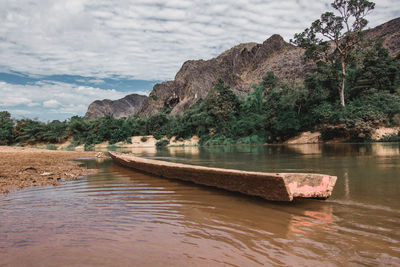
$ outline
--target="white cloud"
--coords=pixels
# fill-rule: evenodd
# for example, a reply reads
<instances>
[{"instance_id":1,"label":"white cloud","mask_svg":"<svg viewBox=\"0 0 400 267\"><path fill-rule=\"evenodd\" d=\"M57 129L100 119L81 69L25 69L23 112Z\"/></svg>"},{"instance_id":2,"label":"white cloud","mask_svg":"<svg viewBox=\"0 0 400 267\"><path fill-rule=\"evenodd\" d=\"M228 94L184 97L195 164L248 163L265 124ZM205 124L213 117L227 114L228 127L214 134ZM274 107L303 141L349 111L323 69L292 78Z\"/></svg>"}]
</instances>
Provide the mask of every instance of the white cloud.
<instances>
[{"instance_id":1,"label":"white cloud","mask_svg":"<svg viewBox=\"0 0 400 267\"><path fill-rule=\"evenodd\" d=\"M20 117L24 117L30 114L32 114L32 111L24 109L13 109L12 111L12 115L18 115Z\"/></svg>"},{"instance_id":2,"label":"white cloud","mask_svg":"<svg viewBox=\"0 0 400 267\"><path fill-rule=\"evenodd\" d=\"M117 75L137 79L160 80L173 78L184 61L189 59L210 58L238 43L251 41L262 42L274 33L281 34L287 41L297 32L301 31L329 7L330 0L315 1L297 0L280 1L274 0L238 0L234 1L218 0L122 0L118 1L100 0L43 0L39 1L21 0L1 0L0 5L0 69L17 71L34 75L66 74L96 77L100 79ZM369 18L372 27L400 15L400 7L397 0L382 0L377 3L376 9Z\"/></svg>"},{"instance_id":3,"label":"white cloud","mask_svg":"<svg viewBox=\"0 0 400 267\"><path fill-rule=\"evenodd\" d=\"M27 105L31 105L32 103L33 102L29 99L25 97L15 96L12 96L8 97L7 99L7 97L0 100L0 106L11 107L9 106Z\"/></svg>"},{"instance_id":4,"label":"white cloud","mask_svg":"<svg viewBox=\"0 0 400 267\"><path fill-rule=\"evenodd\" d=\"M108 90L87 86L79 86L75 84L47 81L41 81L33 84L25 85L19 85L2 82L0 82L0 94L2 97L0 101L0 110L4 108L11 109L14 114L16 110L25 110L16 108L22 105L30 107L37 106L35 109L38 113L68 113L78 115L83 115L86 111L89 104L94 101L100 99L108 99L115 100L123 97L130 92L119 92L115 90ZM38 103L42 103L40 108Z\"/></svg>"},{"instance_id":5,"label":"white cloud","mask_svg":"<svg viewBox=\"0 0 400 267\"><path fill-rule=\"evenodd\" d=\"M94 84L103 84L104 82L104 80L100 79L91 79L86 82L88 82Z\"/></svg>"},{"instance_id":6,"label":"white cloud","mask_svg":"<svg viewBox=\"0 0 400 267\"><path fill-rule=\"evenodd\" d=\"M51 99L43 102L43 106L47 108L52 108L50 107L54 108L57 107L61 105L58 101L54 99Z\"/></svg>"}]
</instances>

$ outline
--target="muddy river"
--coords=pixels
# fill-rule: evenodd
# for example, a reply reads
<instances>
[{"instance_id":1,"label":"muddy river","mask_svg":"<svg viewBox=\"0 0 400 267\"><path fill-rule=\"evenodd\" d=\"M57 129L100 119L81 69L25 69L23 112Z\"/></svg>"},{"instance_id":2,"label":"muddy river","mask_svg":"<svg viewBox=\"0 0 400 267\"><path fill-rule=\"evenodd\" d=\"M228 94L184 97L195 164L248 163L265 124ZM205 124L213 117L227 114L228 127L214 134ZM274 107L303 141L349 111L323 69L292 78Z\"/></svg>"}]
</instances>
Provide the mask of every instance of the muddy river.
<instances>
[{"instance_id":1,"label":"muddy river","mask_svg":"<svg viewBox=\"0 0 400 267\"><path fill-rule=\"evenodd\" d=\"M129 151L138 155L176 162L246 170L273 172L305 172L322 173L339 176L331 198L325 201L313 200L298 200L293 203L277 203L184 182L159 178L130 170L114 164L109 160L86 160L82 162L90 168L99 168L99 173L79 180L66 182L57 187L33 187L0 196L0 266L262 266L400 266L400 144L334 144L328 145L258 146L240 146L205 148L171 148L167 150L157 151L151 148Z\"/></svg>"}]
</instances>

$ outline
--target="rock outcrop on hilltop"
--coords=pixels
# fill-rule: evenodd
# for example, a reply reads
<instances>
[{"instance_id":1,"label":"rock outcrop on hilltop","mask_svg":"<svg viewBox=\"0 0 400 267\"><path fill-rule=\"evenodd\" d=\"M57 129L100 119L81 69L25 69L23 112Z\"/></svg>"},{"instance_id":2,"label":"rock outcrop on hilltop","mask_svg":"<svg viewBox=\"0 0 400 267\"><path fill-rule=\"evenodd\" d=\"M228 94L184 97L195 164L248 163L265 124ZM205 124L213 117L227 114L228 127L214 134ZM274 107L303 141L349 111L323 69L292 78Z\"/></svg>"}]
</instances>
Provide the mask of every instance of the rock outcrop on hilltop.
<instances>
[{"instance_id":1,"label":"rock outcrop on hilltop","mask_svg":"<svg viewBox=\"0 0 400 267\"><path fill-rule=\"evenodd\" d=\"M374 40L381 39L383 40L383 44L389 51L390 55L394 57L398 55L400 51L400 18L397 18L392 20L378 26L372 29L367 31L366 35L368 35L366 37Z\"/></svg>"},{"instance_id":2,"label":"rock outcrop on hilltop","mask_svg":"<svg viewBox=\"0 0 400 267\"><path fill-rule=\"evenodd\" d=\"M168 81L154 86L149 98L145 100L138 113L140 115L148 116L157 113L165 106L172 108L172 113L177 114L181 113L189 108L201 98L205 98L208 92L214 85L220 76L232 89L236 94L247 94L251 89L252 84L261 82L264 75L269 71L273 71L276 75L282 79L297 79L303 77L305 69L302 60L303 50L284 41L282 37L278 35L273 35L262 44L252 43L247 43L238 45L224 52L217 57L209 60L190 60L185 62L173 81Z\"/></svg>"},{"instance_id":3,"label":"rock outcrop on hilltop","mask_svg":"<svg viewBox=\"0 0 400 267\"><path fill-rule=\"evenodd\" d=\"M172 108L172 114L180 114L189 108L201 98L205 98L208 92L214 85L218 78L220 77L229 85L235 93L244 95L252 90L252 84L261 82L264 75L269 71L273 71L276 76L283 80L293 80L302 81L305 73L311 66L304 64L302 57L304 50L285 42L281 36L277 35L273 35L262 44L252 43L247 43L238 45L224 52L215 58L208 60L192 60L186 61L176 75L174 80L161 83L154 86L149 98L146 99L138 112L139 116L148 116L157 113L165 107ZM367 31L367 37L375 39L383 38L385 47L389 49L392 56L397 55L400 50L400 18L397 18L375 28Z\"/></svg>"},{"instance_id":4,"label":"rock outcrop on hilltop","mask_svg":"<svg viewBox=\"0 0 400 267\"><path fill-rule=\"evenodd\" d=\"M136 114L142 104L147 97L147 96L135 94L131 94L121 99L115 100L103 99L105 100L97 100L90 104L86 113L84 117L91 119L103 117L106 115L111 114L116 118L128 117Z\"/></svg>"}]
</instances>

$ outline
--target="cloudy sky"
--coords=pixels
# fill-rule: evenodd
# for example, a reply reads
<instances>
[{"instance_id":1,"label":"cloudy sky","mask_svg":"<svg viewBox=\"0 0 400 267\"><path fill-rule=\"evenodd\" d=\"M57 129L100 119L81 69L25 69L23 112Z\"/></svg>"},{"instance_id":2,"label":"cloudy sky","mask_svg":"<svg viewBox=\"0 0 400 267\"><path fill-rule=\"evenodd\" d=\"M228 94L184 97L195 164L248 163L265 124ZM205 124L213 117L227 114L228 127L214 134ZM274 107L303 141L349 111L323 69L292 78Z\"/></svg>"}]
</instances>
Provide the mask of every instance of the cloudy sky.
<instances>
[{"instance_id":1,"label":"cloudy sky","mask_svg":"<svg viewBox=\"0 0 400 267\"><path fill-rule=\"evenodd\" d=\"M0 0L0 110L9 110L14 117L38 118L42 120L64 119L74 115L83 115L86 111L88 104L97 99L117 99L134 92L148 94L154 84L161 81L173 79L183 62L190 59L210 59L236 44L244 42L262 42L275 33L282 35L287 42L297 32L301 31L328 9L330 1L290 0L119 0ZM369 17L370 28L400 16L400 6L397 0L377 0L377 7Z\"/></svg>"}]
</instances>

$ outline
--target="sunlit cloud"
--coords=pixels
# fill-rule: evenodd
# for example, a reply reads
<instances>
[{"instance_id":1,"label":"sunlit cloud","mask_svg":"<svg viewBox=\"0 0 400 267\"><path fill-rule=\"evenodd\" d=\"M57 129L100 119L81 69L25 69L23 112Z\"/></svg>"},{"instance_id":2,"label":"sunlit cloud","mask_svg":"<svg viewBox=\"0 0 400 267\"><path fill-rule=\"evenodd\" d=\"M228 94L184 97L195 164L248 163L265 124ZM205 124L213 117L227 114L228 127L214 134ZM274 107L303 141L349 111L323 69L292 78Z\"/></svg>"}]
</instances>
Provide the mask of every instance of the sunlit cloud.
<instances>
[{"instance_id":1,"label":"sunlit cloud","mask_svg":"<svg viewBox=\"0 0 400 267\"><path fill-rule=\"evenodd\" d=\"M47 108L53 107L53 108L57 107L61 105L58 101L54 99L51 99L43 102L43 106Z\"/></svg>"}]
</instances>

